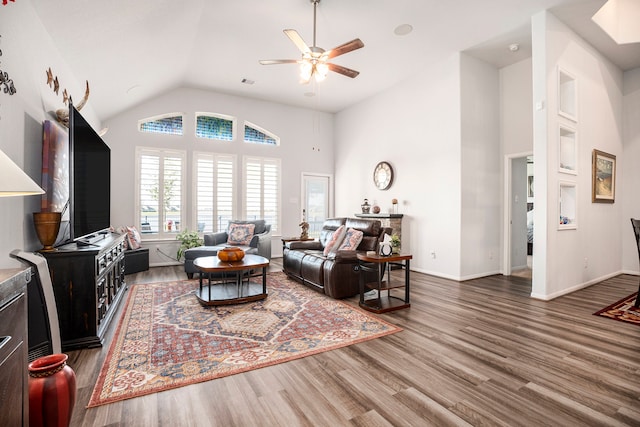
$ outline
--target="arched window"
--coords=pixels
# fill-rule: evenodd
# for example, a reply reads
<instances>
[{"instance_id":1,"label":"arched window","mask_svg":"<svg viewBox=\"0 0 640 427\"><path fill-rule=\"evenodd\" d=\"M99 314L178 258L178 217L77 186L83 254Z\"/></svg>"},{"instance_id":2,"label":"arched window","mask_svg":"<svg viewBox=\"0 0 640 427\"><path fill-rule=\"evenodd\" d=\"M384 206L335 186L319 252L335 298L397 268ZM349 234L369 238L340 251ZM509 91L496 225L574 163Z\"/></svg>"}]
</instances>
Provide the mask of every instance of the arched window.
<instances>
[{"instance_id":1,"label":"arched window","mask_svg":"<svg viewBox=\"0 0 640 427\"><path fill-rule=\"evenodd\" d=\"M140 120L138 123L138 129L142 132L168 134L179 135L183 135L183 117L182 113L170 113L164 115L152 117Z\"/></svg>"},{"instance_id":2,"label":"arched window","mask_svg":"<svg viewBox=\"0 0 640 427\"><path fill-rule=\"evenodd\" d=\"M226 141L233 141L236 130L236 122L235 118L221 114L209 113L196 113L196 137Z\"/></svg>"},{"instance_id":3,"label":"arched window","mask_svg":"<svg viewBox=\"0 0 640 427\"><path fill-rule=\"evenodd\" d=\"M244 142L251 143L259 144L272 145L277 146L280 142L280 138L275 135L256 125L249 122L245 121L244 130Z\"/></svg>"}]
</instances>

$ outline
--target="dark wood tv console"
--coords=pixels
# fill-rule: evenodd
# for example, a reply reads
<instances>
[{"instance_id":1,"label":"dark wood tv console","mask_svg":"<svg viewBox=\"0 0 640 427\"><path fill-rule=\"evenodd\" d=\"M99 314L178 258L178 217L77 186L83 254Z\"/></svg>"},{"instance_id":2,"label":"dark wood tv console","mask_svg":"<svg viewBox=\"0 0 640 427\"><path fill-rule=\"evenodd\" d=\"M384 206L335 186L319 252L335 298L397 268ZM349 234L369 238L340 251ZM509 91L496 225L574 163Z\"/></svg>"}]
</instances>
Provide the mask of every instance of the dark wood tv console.
<instances>
[{"instance_id":1,"label":"dark wood tv console","mask_svg":"<svg viewBox=\"0 0 640 427\"><path fill-rule=\"evenodd\" d=\"M109 232L94 240L88 245L80 245L72 243L58 247L55 251L41 253L47 260L56 301L60 328L62 351L80 348L100 346L126 289L124 253L125 249L124 235Z\"/></svg>"}]
</instances>

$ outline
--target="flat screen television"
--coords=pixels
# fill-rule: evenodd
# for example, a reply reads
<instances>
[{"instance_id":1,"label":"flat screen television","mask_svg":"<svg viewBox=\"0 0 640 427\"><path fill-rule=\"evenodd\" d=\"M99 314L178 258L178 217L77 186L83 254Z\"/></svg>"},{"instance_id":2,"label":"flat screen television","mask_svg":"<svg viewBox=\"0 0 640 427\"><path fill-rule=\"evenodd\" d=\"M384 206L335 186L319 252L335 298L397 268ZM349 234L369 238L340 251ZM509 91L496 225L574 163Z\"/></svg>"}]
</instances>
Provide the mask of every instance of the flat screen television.
<instances>
[{"instance_id":1,"label":"flat screen television","mask_svg":"<svg viewBox=\"0 0 640 427\"><path fill-rule=\"evenodd\" d=\"M107 145L70 102L69 111L69 125L68 132L57 123L45 121L43 141L43 187L47 192L42 201L42 211L62 212L62 222L55 246L75 241L80 244L90 243L94 235L104 233L110 226L110 149Z\"/></svg>"},{"instance_id":2,"label":"flat screen television","mask_svg":"<svg viewBox=\"0 0 640 427\"><path fill-rule=\"evenodd\" d=\"M69 136L71 169L70 178L70 212L72 236L72 240L85 239L93 234L103 232L110 228L110 165L111 151L109 147L75 108L70 102L69 113Z\"/></svg>"}]
</instances>

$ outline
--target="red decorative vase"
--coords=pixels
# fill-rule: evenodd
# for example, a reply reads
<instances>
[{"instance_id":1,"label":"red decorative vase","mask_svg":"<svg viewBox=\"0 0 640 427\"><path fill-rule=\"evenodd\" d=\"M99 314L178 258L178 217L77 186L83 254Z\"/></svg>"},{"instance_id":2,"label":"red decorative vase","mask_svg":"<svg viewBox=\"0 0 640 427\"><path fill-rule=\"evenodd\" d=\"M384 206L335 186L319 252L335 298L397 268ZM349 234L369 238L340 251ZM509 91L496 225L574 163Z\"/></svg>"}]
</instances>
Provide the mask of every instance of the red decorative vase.
<instances>
[{"instance_id":1,"label":"red decorative vase","mask_svg":"<svg viewBox=\"0 0 640 427\"><path fill-rule=\"evenodd\" d=\"M53 354L36 359L28 365L29 375L29 426L52 426L69 427L76 396L76 378L73 369L66 364L68 358L67 354Z\"/></svg>"}]
</instances>

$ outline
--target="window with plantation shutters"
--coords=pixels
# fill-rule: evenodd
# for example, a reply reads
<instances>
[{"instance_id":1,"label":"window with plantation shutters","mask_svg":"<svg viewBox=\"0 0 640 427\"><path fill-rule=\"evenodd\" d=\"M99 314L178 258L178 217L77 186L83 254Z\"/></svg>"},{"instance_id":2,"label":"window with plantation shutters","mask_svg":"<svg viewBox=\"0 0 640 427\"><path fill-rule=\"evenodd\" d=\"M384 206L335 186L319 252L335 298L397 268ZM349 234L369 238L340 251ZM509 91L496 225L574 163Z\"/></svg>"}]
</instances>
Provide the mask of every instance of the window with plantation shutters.
<instances>
[{"instance_id":1,"label":"window with plantation shutters","mask_svg":"<svg viewBox=\"0 0 640 427\"><path fill-rule=\"evenodd\" d=\"M211 232L226 231L229 221L236 218L234 211L234 197L235 191L234 174L236 159L234 155L210 153L194 153L195 168L196 222L198 232Z\"/></svg>"},{"instance_id":2,"label":"window with plantation shutters","mask_svg":"<svg viewBox=\"0 0 640 427\"><path fill-rule=\"evenodd\" d=\"M243 160L243 195L243 213L245 218L249 220L258 219L263 219L272 226L272 231L274 234L280 232L280 177L281 173L280 168L281 163L280 159L268 158L250 157L246 156Z\"/></svg>"},{"instance_id":3,"label":"window with plantation shutters","mask_svg":"<svg viewBox=\"0 0 640 427\"><path fill-rule=\"evenodd\" d=\"M161 236L175 236L180 230L183 223L184 206L185 170L184 172L185 156L184 151L154 149L137 147L136 152L136 174L138 181L136 195L139 217L139 229L144 234L153 234Z\"/></svg>"}]
</instances>

